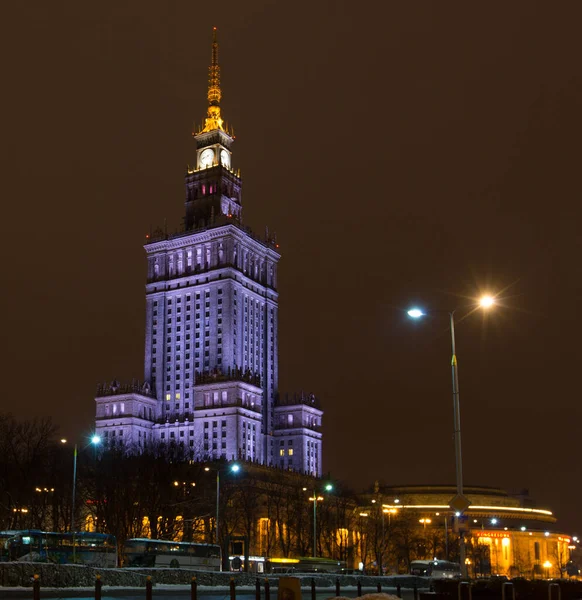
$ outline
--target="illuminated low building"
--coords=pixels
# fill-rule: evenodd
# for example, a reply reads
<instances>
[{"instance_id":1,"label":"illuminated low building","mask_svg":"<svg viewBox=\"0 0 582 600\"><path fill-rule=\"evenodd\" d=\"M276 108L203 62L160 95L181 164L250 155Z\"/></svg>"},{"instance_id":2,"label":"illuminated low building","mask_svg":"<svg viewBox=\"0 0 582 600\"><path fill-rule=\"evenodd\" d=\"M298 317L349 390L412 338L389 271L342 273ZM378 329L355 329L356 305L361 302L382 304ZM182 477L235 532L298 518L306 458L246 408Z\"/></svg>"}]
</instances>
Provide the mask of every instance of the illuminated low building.
<instances>
[{"instance_id":1,"label":"illuminated low building","mask_svg":"<svg viewBox=\"0 0 582 600\"><path fill-rule=\"evenodd\" d=\"M478 577L492 574L533 577L562 577L570 557L571 536L564 533L556 526L556 516L546 507L537 507L526 491L516 494L511 494L501 489L482 486L465 486L464 493L471 504L462 515L449 507L449 503L456 494L456 487L443 485L376 486L375 491L365 497L365 515L375 515L383 520L383 530L386 537L387 517L391 519L389 533L398 532L398 528L417 532L409 537L413 542L407 558L426 559L432 558L458 560L458 543L460 532L464 533L467 546L467 562L469 574Z\"/></svg>"}]
</instances>

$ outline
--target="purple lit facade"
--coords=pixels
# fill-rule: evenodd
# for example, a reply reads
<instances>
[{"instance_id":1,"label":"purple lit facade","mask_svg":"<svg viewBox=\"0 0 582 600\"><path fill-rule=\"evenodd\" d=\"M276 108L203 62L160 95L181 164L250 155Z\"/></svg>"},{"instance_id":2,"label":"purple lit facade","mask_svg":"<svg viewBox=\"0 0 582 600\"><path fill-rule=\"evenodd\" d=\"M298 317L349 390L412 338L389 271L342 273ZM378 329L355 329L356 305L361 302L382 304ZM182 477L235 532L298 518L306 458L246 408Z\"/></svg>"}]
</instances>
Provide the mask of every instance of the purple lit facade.
<instances>
[{"instance_id":1,"label":"purple lit facade","mask_svg":"<svg viewBox=\"0 0 582 600\"><path fill-rule=\"evenodd\" d=\"M320 476L322 471L321 411L318 400L312 395L301 394L283 398L278 396L278 310L277 271L280 255L273 239L260 239L242 224L241 179L231 166L233 138L223 129L221 120L217 127L196 134L196 166L186 172L185 232L171 236L159 231L153 233L145 246L147 257L146 314L144 382L124 386L116 382L99 388L96 399L96 431L108 445L122 445L127 451L138 452L150 443L167 443L182 447L189 457L199 459L247 460Z\"/></svg>"}]
</instances>

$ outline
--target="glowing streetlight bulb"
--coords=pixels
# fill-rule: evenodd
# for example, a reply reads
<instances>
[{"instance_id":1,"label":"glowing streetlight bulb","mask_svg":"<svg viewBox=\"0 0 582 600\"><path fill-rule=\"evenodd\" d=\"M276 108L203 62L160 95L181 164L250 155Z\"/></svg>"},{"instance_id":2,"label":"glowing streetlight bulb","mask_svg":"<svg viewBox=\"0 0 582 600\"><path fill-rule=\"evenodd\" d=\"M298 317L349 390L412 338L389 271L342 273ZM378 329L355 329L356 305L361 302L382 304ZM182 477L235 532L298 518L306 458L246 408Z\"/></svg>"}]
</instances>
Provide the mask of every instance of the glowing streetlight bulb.
<instances>
[{"instance_id":1,"label":"glowing streetlight bulb","mask_svg":"<svg viewBox=\"0 0 582 600\"><path fill-rule=\"evenodd\" d=\"M495 303L495 299L491 296L490 295L486 295L482 297L481 297L479 301L479 305L483 308L489 308Z\"/></svg>"},{"instance_id":2,"label":"glowing streetlight bulb","mask_svg":"<svg viewBox=\"0 0 582 600\"><path fill-rule=\"evenodd\" d=\"M418 308L414 308L407 311L408 316L412 318L416 319L420 318L426 314L420 309Z\"/></svg>"},{"instance_id":3,"label":"glowing streetlight bulb","mask_svg":"<svg viewBox=\"0 0 582 600\"><path fill-rule=\"evenodd\" d=\"M100 436L96 435L94 435L93 437L92 435L91 442L92 444L96 445L100 444L101 440Z\"/></svg>"},{"instance_id":4,"label":"glowing streetlight bulb","mask_svg":"<svg viewBox=\"0 0 582 600\"><path fill-rule=\"evenodd\" d=\"M240 466L237 464L233 464L231 467L231 471L235 473L236 473L240 470Z\"/></svg>"}]
</instances>

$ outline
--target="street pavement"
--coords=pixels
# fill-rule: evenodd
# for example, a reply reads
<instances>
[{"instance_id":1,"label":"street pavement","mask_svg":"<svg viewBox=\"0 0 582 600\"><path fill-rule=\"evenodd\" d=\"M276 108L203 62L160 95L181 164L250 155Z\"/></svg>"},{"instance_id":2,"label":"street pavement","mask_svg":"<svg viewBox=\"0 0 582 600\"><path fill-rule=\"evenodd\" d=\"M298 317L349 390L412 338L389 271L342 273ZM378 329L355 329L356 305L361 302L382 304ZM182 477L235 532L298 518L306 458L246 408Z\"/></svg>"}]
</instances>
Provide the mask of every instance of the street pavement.
<instances>
[{"instance_id":1,"label":"street pavement","mask_svg":"<svg viewBox=\"0 0 582 600\"><path fill-rule=\"evenodd\" d=\"M75 589L71 588L57 589L41 589L40 599L84 600L94 599L94 588ZM145 600L146 596L145 588L114 588L102 587L102 600ZM152 600L159 598L165 600L190 600L190 586L155 586L153 589ZM222 586L218 588L198 588L197 600L231 600L228 588ZM0 600L32 600L32 588L0 588ZM237 589L236 600L255 600L255 593L254 588L246 587ZM335 587L317 588L316 600L325 600L335 597ZM345 597L357 598L357 586L342 587L340 594ZM412 589L402 589L401 594L403 600L414 600L414 593ZM311 600L311 592L309 588L302 588L302 594L303 600ZM377 589L373 587L362 587L362 594L377 593ZM382 588L383 593L396 595L396 588ZM271 600L277 600L277 588L273 588L270 594ZM262 600L265 600L264 589L261 595Z\"/></svg>"}]
</instances>

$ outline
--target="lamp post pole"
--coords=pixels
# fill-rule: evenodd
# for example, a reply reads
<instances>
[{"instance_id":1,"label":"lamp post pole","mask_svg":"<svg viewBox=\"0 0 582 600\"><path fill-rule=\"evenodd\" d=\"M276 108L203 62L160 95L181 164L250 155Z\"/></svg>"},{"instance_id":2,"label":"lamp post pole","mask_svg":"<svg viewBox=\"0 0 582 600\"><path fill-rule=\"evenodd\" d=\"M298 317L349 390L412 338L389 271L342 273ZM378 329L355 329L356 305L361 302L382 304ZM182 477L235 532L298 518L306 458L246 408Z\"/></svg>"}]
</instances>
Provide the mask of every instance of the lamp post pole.
<instances>
[{"instance_id":1,"label":"lamp post pole","mask_svg":"<svg viewBox=\"0 0 582 600\"><path fill-rule=\"evenodd\" d=\"M216 472L216 504L215 527L215 542L218 546L219 542L219 533L220 499L220 467L212 468L207 466L203 469L207 472L214 471ZM237 473L240 471L240 467L237 463L232 463L228 469L231 473ZM227 468L225 466L225 471Z\"/></svg>"},{"instance_id":2,"label":"lamp post pole","mask_svg":"<svg viewBox=\"0 0 582 600\"><path fill-rule=\"evenodd\" d=\"M317 515L317 498L315 488L313 494L313 557L316 558L317 556L317 527L316 523Z\"/></svg>"},{"instance_id":3,"label":"lamp post pole","mask_svg":"<svg viewBox=\"0 0 582 600\"><path fill-rule=\"evenodd\" d=\"M456 496L451 502L450 506L461 515L466 510L470 503L463 495L462 459L461 436L461 425L459 395L458 366L456 351L455 328L454 316L455 310L447 311L449 315L452 357L451 361L452 377L454 424L455 465L456 479ZM465 562L466 558L466 551L463 527L459 527L459 549L460 567L463 578L467 578L467 570ZM481 297L477 304L482 308L487 309L495 304L495 298L487 295ZM408 315L416 320L428 314L418 308L414 308L408 311Z\"/></svg>"},{"instance_id":4,"label":"lamp post pole","mask_svg":"<svg viewBox=\"0 0 582 600\"><path fill-rule=\"evenodd\" d=\"M313 558L317 558L317 505L318 497L316 493L316 489L314 486L313 491L313 549L313 553L312 551ZM329 483L324 486L324 491L329 492L333 490L333 485ZM308 491L304 486L303 491ZM320 500L324 500L321 496Z\"/></svg>"},{"instance_id":5,"label":"lamp post pole","mask_svg":"<svg viewBox=\"0 0 582 600\"><path fill-rule=\"evenodd\" d=\"M382 533L381 542L380 557L379 574L383 576L384 575L383 558L385 543L385 523L384 510L380 502L381 518L381 527Z\"/></svg>"},{"instance_id":6,"label":"lamp post pole","mask_svg":"<svg viewBox=\"0 0 582 600\"><path fill-rule=\"evenodd\" d=\"M458 363L456 353L455 325L454 320L454 311L449 312L450 322L451 343L452 355L451 361L452 377L453 402L454 424L455 465L456 477L456 491L459 498L463 496L462 454L461 437L461 424L459 394ZM465 562L466 554L464 532L461 526L459 533L459 553L461 573L463 577L467 577L467 571Z\"/></svg>"},{"instance_id":7,"label":"lamp post pole","mask_svg":"<svg viewBox=\"0 0 582 600\"><path fill-rule=\"evenodd\" d=\"M76 558L75 533L76 529L75 524L75 517L76 485L77 463L77 457L78 449L77 444L74 445L73 464L73 475L72 496L71 519L72 542L73 548L72 554L73 558L73 564L77 563L76 562Z\"/></svg>"},{"instance_id":8,"label":"lamp post pole","mask_svg":"<svg viewBox=\"0 0 582 600\"><path fill-rule=\"evenodd\" d=\"M445 560L449 561L449 549L448 528L448 522L446 514L444 517L445 535Z\"/></svg>"}]
</instances>

